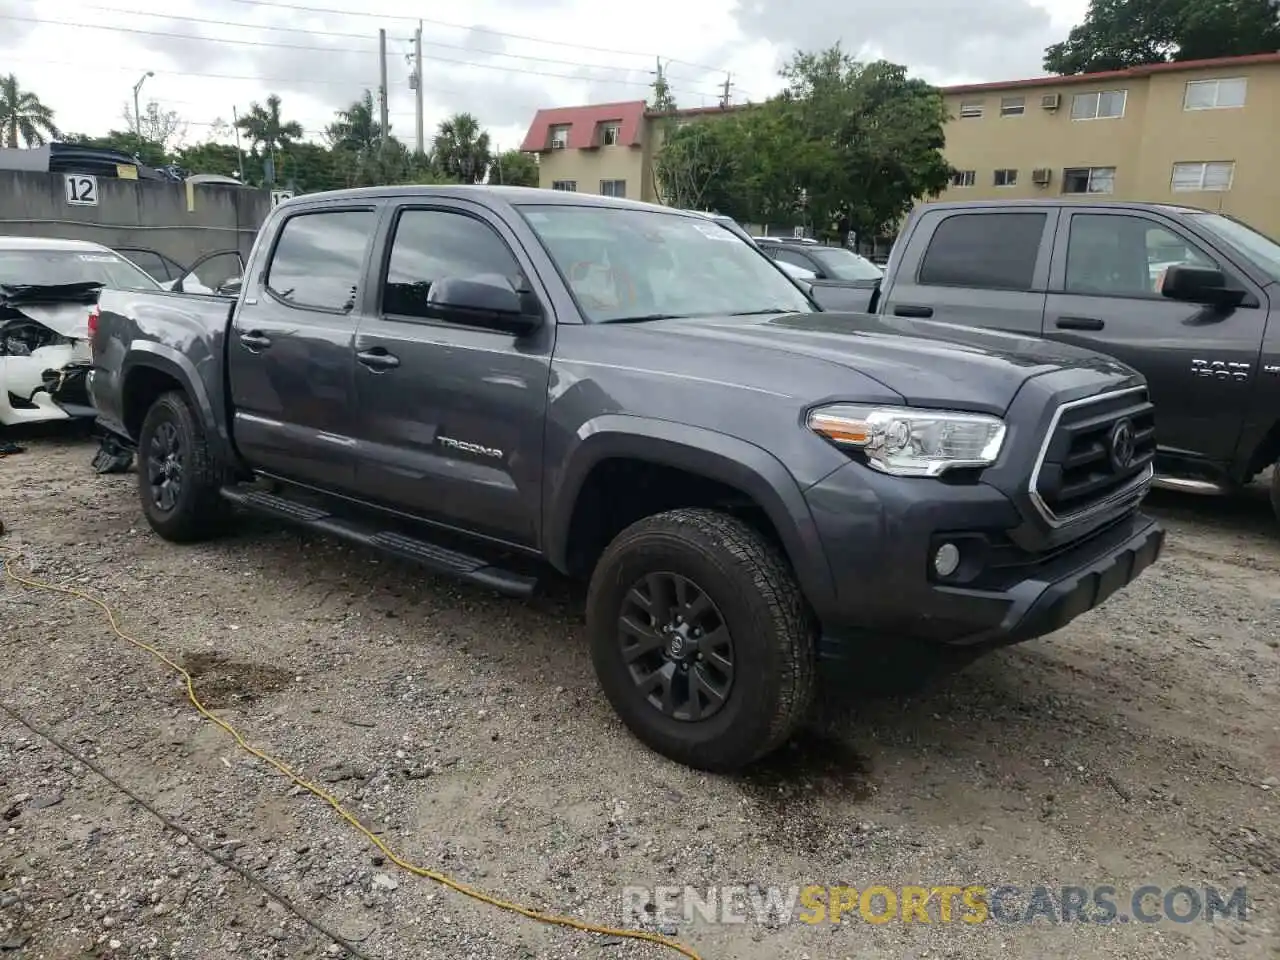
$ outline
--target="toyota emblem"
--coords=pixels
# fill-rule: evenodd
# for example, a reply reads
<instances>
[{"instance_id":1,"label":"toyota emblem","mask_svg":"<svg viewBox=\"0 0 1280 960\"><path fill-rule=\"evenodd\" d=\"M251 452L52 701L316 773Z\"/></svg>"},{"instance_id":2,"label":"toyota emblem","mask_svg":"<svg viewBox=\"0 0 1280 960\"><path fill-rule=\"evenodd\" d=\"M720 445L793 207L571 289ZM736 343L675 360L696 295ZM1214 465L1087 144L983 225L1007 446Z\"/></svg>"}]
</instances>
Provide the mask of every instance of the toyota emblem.
<instances>
[{"instance_id":1,"label":"toyota emblem","mask_svg":"<svg viewBox=\"0 0 1280 960\"><path fill-rule=\"evenodd\" d=\"M1109 453L1114 470L1123 471L1130 469L1133 465L1136 451L1136 439L1133 423L1129 418L1120 419L1113 427L1109 439Z\"/></svg>"}]
</instances>

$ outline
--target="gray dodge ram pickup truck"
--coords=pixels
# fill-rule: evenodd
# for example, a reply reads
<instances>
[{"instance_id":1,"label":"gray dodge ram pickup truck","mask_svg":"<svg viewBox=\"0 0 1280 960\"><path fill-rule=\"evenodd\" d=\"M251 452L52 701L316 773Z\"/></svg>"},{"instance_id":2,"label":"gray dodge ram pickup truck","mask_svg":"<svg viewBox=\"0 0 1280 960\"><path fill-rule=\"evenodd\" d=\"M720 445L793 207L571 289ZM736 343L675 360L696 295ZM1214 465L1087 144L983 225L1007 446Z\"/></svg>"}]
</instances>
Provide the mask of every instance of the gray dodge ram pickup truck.
<instances>
[{"instance_id":1,"label":"gray dodge ram pickup truck","mask_svg":"<svg viewBox=\"0 0 1280 960\"><path fill-rule=\"evenodd\" d=\"M1077 345L1113 356L1140 371L1148 382L1160 426L1155 485L1206 493L1234 492L1280 460L1280 244L1236 219L1211 211L1181 205L1081 199L925 203L916 209L902 228L871 310L883 314L1000 329ZM1280 518L1280 471L1272 473L1271 501Z\"/></svg>"},{"instance_id":2,"label":"gray dodge ram pickup truck","mask_svg":"<svg viewBox=\"0 0 1280 960\"><path fill-rule=\"evenodd\" d=\"M1054 631L1135 579L1160 553L1164 531L1139 509L1151 477L1155 422L1141 375L1094 352L1028 337L909 320L825 313L770 259L735 232L694 214L629 201L523 188L408 186L305 195L277 205L261 228L236 296L105 291L92 315L92 394L102 424L137 448L142 511L159 536L185 542L218 534L233 503L522 597L548 567L587 581L587 642L603 692L634 735L662 754L697 768L731 771L783 744L811 705L819 663L861 644L979 653Z\"/></svg>"}]
</instances>

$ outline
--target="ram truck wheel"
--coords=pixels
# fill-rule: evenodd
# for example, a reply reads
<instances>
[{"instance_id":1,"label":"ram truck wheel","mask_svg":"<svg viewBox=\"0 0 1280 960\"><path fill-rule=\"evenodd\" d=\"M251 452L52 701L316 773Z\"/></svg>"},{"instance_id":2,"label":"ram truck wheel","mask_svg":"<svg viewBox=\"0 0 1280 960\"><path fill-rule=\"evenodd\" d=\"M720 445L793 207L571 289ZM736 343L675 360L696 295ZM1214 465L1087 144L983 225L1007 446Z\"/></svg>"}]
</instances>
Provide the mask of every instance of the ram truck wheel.
<instances>
[{"instance_id":1,"label":"ram truck wheel","mask_svg":"<svg viewBox=\"0 0 1280 960\"><path fill-rule=\"evenodd\" d=\"M679 509L642 519L622 531L605 550L592 575L587 596L587 627L595 670L607 699L634 736L663 756L697 769L730 773L781 747L807 716L814 700L816 625L794 577L780 552L752 527L735 517L706 509Z\"/></svg>"},{"instance_id":2,"label":"ram truck wheel","mask_svg":"<svg viewBox=\"0 0 1280 960\"><path fill-rule=\"evenodd\" d=\"M229 510L219 491L223 482L222 473L209 449L203 425L183 393L172 391L160 396L149 409L139 433L137 458L139 493L144 514L151 528L163 538L176 542L192 542L207 539L216 534L224 523Z\"/></svg>"}]
</instances>

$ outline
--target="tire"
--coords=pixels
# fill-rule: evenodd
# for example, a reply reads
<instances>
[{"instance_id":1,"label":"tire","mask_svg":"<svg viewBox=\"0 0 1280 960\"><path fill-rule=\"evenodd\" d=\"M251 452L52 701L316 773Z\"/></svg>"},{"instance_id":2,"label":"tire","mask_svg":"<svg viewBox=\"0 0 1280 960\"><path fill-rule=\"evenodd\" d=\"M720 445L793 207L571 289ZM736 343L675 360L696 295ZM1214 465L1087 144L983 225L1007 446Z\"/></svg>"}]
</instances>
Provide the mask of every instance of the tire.
<instances>
[{"instance_id":1,"label":"tire","mask_svg":"<svg viewBox=\"0 0 1280 960\"><path fill-rule=\"evenodd\" d=\"M204 427L183 392L173 391L160 396L149 409L139 434L137 456L138 489L143 512L151 528L165 540L186 543L209 539L222 529L229 513L228 502L219 494L224 482L223 472L209 449ZM152 486L153 472L152 454L159 455L168 451L171 464L176 464L177 487L168 487L168 494L159 500Z\"/></svg>"},{"instance_id":2,"label":"tire","mask_svg":"<svg viewBox=\"0 0 1280 960\"><path fill-rule=\"evenodd\" d=\"M620 533L604 551L591 577L586 604L587 628L595 670L605 696L633 735L659 754L689 767L714 772L734 772L782 746L808 716L815 696L816 623L785 560L776 549L749 525L731 516L704 509L679 509L640 520ZM669 658L671 634L661 633L667 603L650 603L649 608L662 608L655 630L640 630L645 637L634 649L649 647L660 637L665 647L634 658L635 669L651 679L665 672L669 681L663 691L643 691L624 652L623 615L643 628L651 624L642 606L633 605L633 597L657 598L656 584L684 581L687 596L703 597L684 610L712 609L681 627L701 645L724 635L714 625L726 629L730 643L681 662L687 671L684 681L675 678L676 662ZM687 703L684 716L664 711L650 700L674 689L688 696L695 681L700 687L694 698L704 711L701 717ZM713 714L706 715L706 680L717 683L722 696ZM726 686L722 669L726 649L733 666L731 682Z\"/></svg>"}]
</instances>

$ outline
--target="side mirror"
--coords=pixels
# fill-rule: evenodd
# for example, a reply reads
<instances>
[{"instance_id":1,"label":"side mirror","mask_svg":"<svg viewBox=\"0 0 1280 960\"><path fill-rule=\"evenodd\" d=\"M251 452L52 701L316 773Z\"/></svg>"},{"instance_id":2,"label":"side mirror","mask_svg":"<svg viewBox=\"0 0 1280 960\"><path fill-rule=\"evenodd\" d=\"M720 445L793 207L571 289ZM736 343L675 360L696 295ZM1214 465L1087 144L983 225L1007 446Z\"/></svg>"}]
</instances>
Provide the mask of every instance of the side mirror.
<instances>
[{"instance_id":1,"label":"side mirror","mask_svg":"<svg viewBox=\"0 0 1280 960\"><path fill-rule=\"evenodd\" d=\"M243 282L243 277L232 277L220 284L216 290L217 295L227 297L234 298L238 297L241 291Z\"/></svg>"},{"instance_id":2,"label":"side mirror","mask_svg":"<svg viewBox=\"0 0 1280 960\"><path fill-rule=\"evenodd\" d=\"M541 324L541 317L526 310L525 300L503 276L483 275L469 278L446 277L435 280L431 285L427 301L432 310L447 320L521 333L533 330Z\"/></svg>"},{"instance_id":3,"label":"side mirror","mask_svg":"<svg viewBox=\"0 0 1280 960\"><path fill-rule=\"evenodd\" d=\"M1221 306L1236 306L1245 298L1245 290L1230 287L1225 274L1218 269L1176 265L1166 269L1161 285L1161 294L1165 297L1185 302Z\"/></svg>"}]
</instances>

